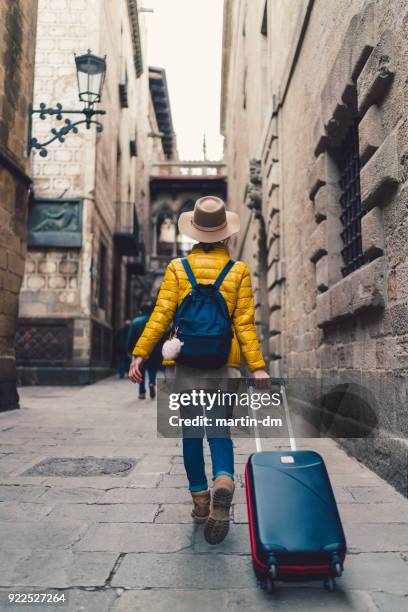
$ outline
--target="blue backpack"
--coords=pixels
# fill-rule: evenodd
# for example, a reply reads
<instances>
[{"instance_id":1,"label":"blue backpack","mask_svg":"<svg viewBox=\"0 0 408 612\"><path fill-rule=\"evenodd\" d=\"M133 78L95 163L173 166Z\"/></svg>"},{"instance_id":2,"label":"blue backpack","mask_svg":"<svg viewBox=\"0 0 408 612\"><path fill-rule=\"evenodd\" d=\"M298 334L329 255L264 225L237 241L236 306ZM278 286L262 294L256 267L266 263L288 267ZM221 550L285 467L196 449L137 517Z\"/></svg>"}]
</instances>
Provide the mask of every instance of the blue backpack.
<instances>
[{"instance_id":1,"label":"blue backpack","mask_svg":"<svg viewBox=\"0 0 408 612\"><path fill-rule=\"evenodd\" d=\"M210 285L198 284L187 258L182 258L182 262L192 288L178 308L174 318L174 325L177 336L183 344L176 361L181 364L196 368L209 369L215 369L224 366L227 361L231 346L232 336L232 323L226 302L219 290L222 282L236 261L229 260L214 283Z\"/></svg>"}]
</instances>

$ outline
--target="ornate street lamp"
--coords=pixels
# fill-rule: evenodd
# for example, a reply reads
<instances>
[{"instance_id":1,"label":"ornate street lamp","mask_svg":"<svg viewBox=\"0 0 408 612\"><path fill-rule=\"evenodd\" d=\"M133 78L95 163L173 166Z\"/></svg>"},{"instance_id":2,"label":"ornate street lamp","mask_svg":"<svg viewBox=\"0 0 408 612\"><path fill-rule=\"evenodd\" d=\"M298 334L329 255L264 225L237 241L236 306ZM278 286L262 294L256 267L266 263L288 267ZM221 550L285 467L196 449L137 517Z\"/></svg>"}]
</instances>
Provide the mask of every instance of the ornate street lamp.
<instances>
[{"instance_id":1,"label":"ornate street lamp","mask_svg":"<svg viewBox=\"0 0 408 612\"><path fill-rule=\"evenodd\" d=\"M39 109L34 109L30 104L29 109L29 130L28 153L35 149L40 150L40 156L46 157L48 153L47 146L56 140L62 143L65 141L65 137L69 132L78 133L78 125L85 124L88 130L95 123L97 132L103 132L103 126L99 121L92 119L96 115L102 115L107 114L105 110L94 108L94 104L100 103L106 71L106 56L103 58L93 55L89 49L87 53L79 56L75 55L79 100L86 105L80 110L64 109L60 103L56 104L55 108L47 107L45 103L40 103ZM60 128L51 128L52 137L41 144L38 139L32 136L32 118L34 114L38 114L41 120L45 120L47 115L55 116L57 120L63 120L63 115L72 114L84 115L85 118L74 122L67 117Z\"/></svg>"},{"instance_id":2,"label":"ornate street lamp","mask_svg":"<svg viewBox=\"0 0 408 612\"><path fill-rule=\"evenodd\" d=\"M100 102L102 90L105 78L106 70L106 62L105 58L100 58L94 55L89 51L85 54L79 56L75 55L75 61L77 73L77 78L79 95L79 99L89 105Z\"/></svg>"}]
</instances>

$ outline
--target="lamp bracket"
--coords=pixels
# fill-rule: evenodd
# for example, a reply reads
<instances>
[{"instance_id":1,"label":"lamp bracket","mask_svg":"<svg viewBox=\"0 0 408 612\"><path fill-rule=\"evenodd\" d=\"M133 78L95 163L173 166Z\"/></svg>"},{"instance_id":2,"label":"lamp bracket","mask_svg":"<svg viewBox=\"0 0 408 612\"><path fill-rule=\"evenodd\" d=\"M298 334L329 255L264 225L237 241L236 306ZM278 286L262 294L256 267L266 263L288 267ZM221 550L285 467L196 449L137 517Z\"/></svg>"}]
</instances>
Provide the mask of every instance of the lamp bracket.
<instances>
[{"instance_id":1,"label":"lamp bracket","mask_svg":"<svg viewBox=\"0 0 408 612\"><path fill-rule=\"evenodd\" d=\"M47 146L56 140L62 143L65 142L65 137L69 132L78 133L78 126L84 123L89 130L92 124L96 124L96 131L99 133L103 131L103 126L99 121L92 119L96 115L104 115L107 111L100 109L96 109L90 104L82 109L64 109L60 103L57 103L55 107L47 107L45 103L41 103L38 109L33 108L31 104L29 107L29 124L28 147L28 155L34 149L40 150L40 156L45 157L48 155ZM86 118L73 122L69 118L65 118L64 125L58 128L52 128L50 131L52 135L47 141L40 143L37 138L32 136L32 118L34 114L38 115L40 119L44 120L49 116L55 116L57 120L62 121L65 115L69 114L84 115Z\"/></svg>"}]
</instances>

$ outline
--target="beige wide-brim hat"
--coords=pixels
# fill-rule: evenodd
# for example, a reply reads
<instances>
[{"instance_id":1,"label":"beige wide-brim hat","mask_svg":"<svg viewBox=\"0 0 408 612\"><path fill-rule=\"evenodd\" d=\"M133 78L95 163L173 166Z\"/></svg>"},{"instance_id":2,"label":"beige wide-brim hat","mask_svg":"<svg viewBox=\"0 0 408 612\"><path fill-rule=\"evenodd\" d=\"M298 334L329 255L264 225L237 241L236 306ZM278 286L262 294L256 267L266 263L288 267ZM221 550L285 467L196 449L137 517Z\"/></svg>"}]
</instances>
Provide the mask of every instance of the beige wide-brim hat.
<instances>
[{"instance_id":1,"label":"beige wide-brim hat","mask_svg":"<svg viewBox=\"0 0 408 612\"><path fill-rule=\"evenodd\" d=\"M225 205L222 199L214 196L207 196L199 199L195 202L194 210L182 213L179 218L178 222L178 226L180 233L198 242L209 243L217 242L225 239L240 231L240 220L238 214L226 210Z\"/></svg>"}]
</instances>

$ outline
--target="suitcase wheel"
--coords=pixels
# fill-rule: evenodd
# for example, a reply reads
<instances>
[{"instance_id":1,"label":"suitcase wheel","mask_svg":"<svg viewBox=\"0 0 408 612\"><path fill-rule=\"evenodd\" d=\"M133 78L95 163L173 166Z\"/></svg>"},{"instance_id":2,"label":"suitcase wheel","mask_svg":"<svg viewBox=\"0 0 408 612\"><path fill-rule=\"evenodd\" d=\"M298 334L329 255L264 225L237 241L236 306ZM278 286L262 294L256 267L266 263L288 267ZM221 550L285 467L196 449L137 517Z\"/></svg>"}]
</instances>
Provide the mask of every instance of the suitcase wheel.
<instances>
[{"instance_id":1,"label":"suitcase wheel","mask_svg":"<svg viewBox=\"0 0 408 612\"><path fill-rule=\"evenodd\" d=\"M339 577L342 575L343 571L342 564L338 562L334 565L335 576Z\"/></svg>"},{"instance_id":2,"label":"suitcase wheel","mask_svg":"<svg viewBox=\"0 0 408 612\"><path fill-rule=\"evenodd\" d=\"M277 569L277 565L274 563L273 563L269 565L268 571L269 575L272 579L273 580L277 578L277 573L278 575Z\"/></svg>"},{"instance_id":3,"label":"suitcase wheel","mask_svg":"<svg viewBox=\"0 0 408 612\"><path fill-rule=\"evenodd\" d=\"M266 576L264 585L266 590L268 594L270 594L274 592L274 581L272 577L268 575L269 576Z\"/></svg>"},{"instance_id":4,"label":"suitcase wheel","mask_svg":"<svg viewBox=\"0 0 408 612\"><path fill-rule=\"evenodd\" d=\"M335 591L336 586L335 579L332 577L326 577L323 584L325 589L331 592Z\"/></svg>"}]
</instances>

